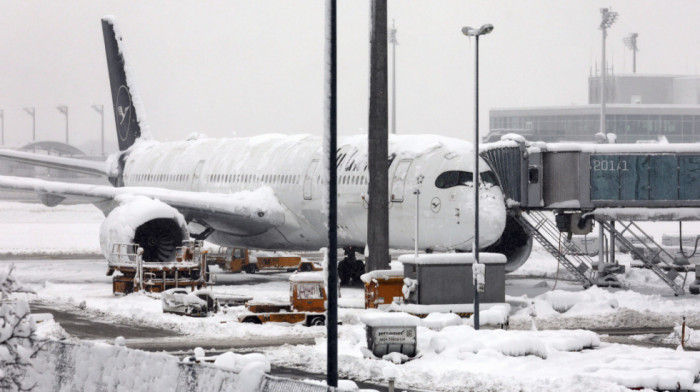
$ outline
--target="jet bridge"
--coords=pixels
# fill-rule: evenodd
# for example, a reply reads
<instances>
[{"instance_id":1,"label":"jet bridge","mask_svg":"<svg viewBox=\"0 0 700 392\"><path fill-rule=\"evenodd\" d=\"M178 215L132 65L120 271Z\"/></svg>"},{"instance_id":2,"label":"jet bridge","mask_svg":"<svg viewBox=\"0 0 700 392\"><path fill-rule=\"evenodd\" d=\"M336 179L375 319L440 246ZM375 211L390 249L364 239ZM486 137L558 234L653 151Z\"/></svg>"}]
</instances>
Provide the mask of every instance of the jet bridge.
<instances>
[{"instance_id":1,"label":"jet bridge","mask_svg":"<svg viewBox=\"0 0 700 392\"><path fill-rule=\"evenodd\" d=\"M671 287L676 295L684 294L685 279L681 273L692 269L687 260L669 253L636 225L635 221L661 221L700 220L700 144L618 144L530 143L523 140L505 140L483 146L480 153L497 174L506 197L510 214L584 285L620 285L614 274L625 271L614 259L615 241L627 248L649 268ZM568 240L574 235L583 235L591 232L593 220L599 222L599 238L604 239L606 230L609 238L608 256L605 251L606 241L599 241L599 260L595 261L575 246L572 241L561 241L560 233L567 233ZM555 213L555 223L548 218L544 211Z\"/></svg>"}]
</instances>

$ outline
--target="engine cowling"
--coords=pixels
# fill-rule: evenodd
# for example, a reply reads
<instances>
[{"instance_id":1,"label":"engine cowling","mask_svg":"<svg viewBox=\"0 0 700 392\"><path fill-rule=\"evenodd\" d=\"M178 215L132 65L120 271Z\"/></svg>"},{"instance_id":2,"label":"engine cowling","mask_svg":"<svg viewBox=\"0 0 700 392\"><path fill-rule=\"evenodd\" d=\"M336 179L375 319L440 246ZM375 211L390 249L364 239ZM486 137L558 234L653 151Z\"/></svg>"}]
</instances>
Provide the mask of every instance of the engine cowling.
<instances>
[{"instance_id":1,"label":"engine cowling","mask_svg":"<svg viewBox=\"0 0 700 392\"><path fill-rule=\"evenodd\" d=\"M185 219L176 209L160 201L141 196L137 196L120 201L120 205L109 213L103 222L100 231L100 242L103 253L108 260L113 244L124 243L136 243L144 249L143 260L149 262L165 262L174 260L177 247L181 246L182 241L189 239L189 233Z\"/></svg>"},{"instance_id":2,"label":"engine cowling","mask_svg":"<svg viewBox=\"0 0 700 392\"><path fill-rule=\"evenodd\" d=\"M505 267L506 272L512 272L516 270L526 262L531 252L533 244L533 240L532 236L528 235L523 227L512 217L508 215L506 221L506 225L502 235L495 243L481 250L485 252L501 253L506 256L507 260Z\"/></svg>"}]
</instances>

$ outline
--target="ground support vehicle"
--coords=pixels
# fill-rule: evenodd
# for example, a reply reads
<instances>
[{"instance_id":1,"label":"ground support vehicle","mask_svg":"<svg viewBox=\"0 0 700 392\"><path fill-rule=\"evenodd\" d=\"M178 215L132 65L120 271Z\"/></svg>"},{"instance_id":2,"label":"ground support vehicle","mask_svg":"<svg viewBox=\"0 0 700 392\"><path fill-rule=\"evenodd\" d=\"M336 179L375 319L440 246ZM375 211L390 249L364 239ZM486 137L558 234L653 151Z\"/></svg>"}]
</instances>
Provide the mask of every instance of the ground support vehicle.
<instances>
[{"instance_id":1,"label":"ground support vehicle","mask_svg":"<svg viewBox=\"0 0 700 392\"><path fill-rule=\"evenodd\" d=\"M362 275L361 278L364 284L365 292L365 308L380 308L390 305L396 298L402 301L403 297L404 274L402 270L376 270Z\"/></svg>"},{"instance_id":2,"label":"ground support vehicle","mask_svg":"<svg viewBox=\"0 0 700 392\"><path fill-rule=\"evenodd\" d=\"M189 293L183 288L174 288L166 290L161 295L163 313L171 313L195 317L206 317L209 312L217 313L219 309L219 305L217 300L209 289L199 290Z\"/></svg>"},{"instance_id":3,"label":"ground support vehicle","mask_svg":"<svg viewBox=\"0 0 700 392\"><path fill-rule=\"evenodd\" d=\"M237 273L244 271L248 273L253 273L264 270L285 270L291 272L299 269L301 261L301 257L284 253L270 252L252 252L245 248L225 247L220 247L217 252L209 254L207 263L218 265L223 271Z\"/></svg>"},{"instance_id":4,"label":"ground support vehicle","mask_svg":"<svg viewBox=\"0 0 700 392\"><path fill-rule=\"evenodd\" d=\"M325 325L326 318L325 313L325 301L327 300L323 275L316 272L298 272L290 276L290 303L272 303L248 302L246 306L249 312L239 315L239 321L243 322L261 324L267 322L303 323L308 326L319 325Z\"/></svg>"},{"instance_id":5,"label":"ground support vehicle","mask_svg":"<svg viewBox=\"0 0 700 392\"><path fill-rule=\"evenodd\" d=\"M113 276L113 294L118 295L124 295L135 291L162 292L172 288L185 288L189 287L191 291L205 287L209 284L206 262L206 251L202 250L202 241L184 241L182 247L177 248L175 260L168 262L151 262L142 260L142 249L136 244L114 244L108 263L108 276Z\"/></svg>"}]
</instances>

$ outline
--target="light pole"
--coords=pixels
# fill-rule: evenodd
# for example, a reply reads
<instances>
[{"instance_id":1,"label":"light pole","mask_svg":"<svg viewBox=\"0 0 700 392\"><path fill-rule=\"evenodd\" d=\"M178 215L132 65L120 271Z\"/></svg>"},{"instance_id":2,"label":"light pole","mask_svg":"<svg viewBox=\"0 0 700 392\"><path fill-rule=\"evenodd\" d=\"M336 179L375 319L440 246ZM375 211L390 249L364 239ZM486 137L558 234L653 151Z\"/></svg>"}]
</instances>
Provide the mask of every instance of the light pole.
<instances>
[{"instance_id":1,"label":"light pole","mask_svg":"<svg viewBox=\"0 0 700 392\"><path fill-rule=\"evenodd\" d=\"M104 105L92 105L92 108L96 111L101 115L101 156L104 156Z\"/></svg>"},{"instance_id":2,"label":"light pole","mask_svg":"<svg viewBox=\"0 0 700 392\"><path fill-rule=\"evenodd\" d=\"M392 27L389 31L389 41L392 45L392 95L391 130L392 134L396 134L396 45L398 45L397 36L396 37L397 31L394 20L392 20Z\"/></svg>"},{"instance_id":3,"label":"light pole","mask_svg":"<svg viewBox=\"0 0 700 392\"><path fill-rule=\"evenodd\" d=\"M419 208L420 189L416 188L413 193L416 195L416 206L415 229L415 248L414 257L417 263L418 258L419 236L419 214L420 208Z\"/></svg>"},{"instance_id":4,"label":"light pole","mask_svg":"<svg viewBox=\"0 0 700 392\"><path fill-rule=\"evenodd\" d=\"M36 140L36 134L35 129L36 131L35 124L35 108L33 107L26 107L22 109L28 114L31 115L33 121L32 136L32 141L35 142Z\"/></svg>"},{"instance_id":5,"label":"light pole","mask_svg":"<svg viewBox=\"0 0 700 392\"><path fill-rule=\"evenodd\" d=\"M479 36L487 34L493 31L494 27L490 24L485 24L477 29L467 26L462 28L462 33L469 37L475 37L476 42L475 49L475 117L474 140L474 172L473 176L474 194L474 238L473 251L475 264L479 264L479 94L478 83L479 79L478 75L479 55ZM479 330L479 296L476 275L473 276L474 282L474 329Z\"/></svg>"},{"instance_id":6,"label":"light pole","mask_svg":"<svg viewBox=\"0 0 700 392\"><path fill-rule=\"evenodd\" d=\"M617 19L619 13L611 11L609 8L600 8L601 16L601 22L599 27L602 32L602 45L601 90L601 105L600 128L600 132L607 137L606 122L606 75L607 71L606 60L606 43L607 31Z\"/></svg>"},{"instance_id":7,"label":"light pole","mask_svg":"<svg viewBox=\"0 0 700 392\"><path fill-rule=\"evenodd\" d=\"M630 49L632 50L633 54L633 73L636 73L636 54L639 50L637 45L637 41L638 33L630 33L628 36L623 39L624 44Z\"/></svg>"},{"instance_id":8,"label":"light pole","mask_svg":"<svg viewBox=\"0 0 700 392\"><path fill-rule=\"evenodd\" d=\"M68 110L68 106L66 105L60 105L56 107L58 111L65 115L66 122L65 133L66 144L69 144L69 131Z\"/></svg>"}]
</instances>

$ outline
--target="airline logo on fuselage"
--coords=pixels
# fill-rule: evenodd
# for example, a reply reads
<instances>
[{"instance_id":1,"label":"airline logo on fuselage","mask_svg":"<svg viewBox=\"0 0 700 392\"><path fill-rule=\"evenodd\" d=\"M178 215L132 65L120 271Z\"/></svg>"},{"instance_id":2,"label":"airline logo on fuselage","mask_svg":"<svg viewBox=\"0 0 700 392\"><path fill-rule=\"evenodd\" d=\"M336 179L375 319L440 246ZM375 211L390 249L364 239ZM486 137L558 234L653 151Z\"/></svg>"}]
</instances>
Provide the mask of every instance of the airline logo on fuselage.
<instances>
[{"instance_id":1,"label":"airline logo on fuselage","mask_svg":"<svg viewBox=\"0 0 700 392\"><path fill-rule=\"evenodd\" d=\"M115 111L118 117L118 121L117 128L119 137L121 141L127 141L130 135L131 122L133 107L130 92L126 86L123 85L119 87L117 95Z\"/></svg>"}]
</instances>

